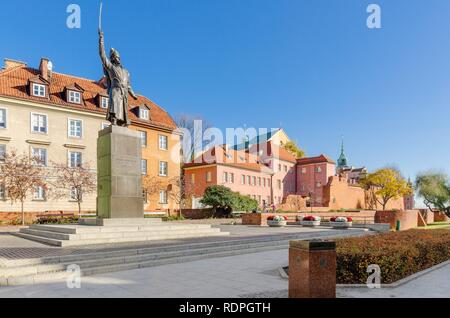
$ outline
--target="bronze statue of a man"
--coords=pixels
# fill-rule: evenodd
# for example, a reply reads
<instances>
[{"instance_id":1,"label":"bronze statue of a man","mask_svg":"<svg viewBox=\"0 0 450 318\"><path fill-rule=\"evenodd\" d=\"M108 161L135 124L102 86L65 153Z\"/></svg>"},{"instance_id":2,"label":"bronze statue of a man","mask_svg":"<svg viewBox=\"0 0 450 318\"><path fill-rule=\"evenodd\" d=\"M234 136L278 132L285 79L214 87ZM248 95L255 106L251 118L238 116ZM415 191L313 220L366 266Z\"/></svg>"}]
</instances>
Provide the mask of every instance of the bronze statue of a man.
<instances>
[{"instance_id":1,"label":"bronze statue of a man","mask_svg":"<svg viewBox=\"0 0 450 318\"><path fill-rule=\"evenodd\" d=\"M111 122L112 125L116 125L126 127L130 125L130 121L128 115L128 93L135 99L138 99L131 87L130 80L130 73L122 66L119 54L113 47L110 52L110 59L107 58L104 45L104 33L99 29L99 49L105 76L107 77L109 98L109 104L106 119Z\"/></svg>"}]
</instances>

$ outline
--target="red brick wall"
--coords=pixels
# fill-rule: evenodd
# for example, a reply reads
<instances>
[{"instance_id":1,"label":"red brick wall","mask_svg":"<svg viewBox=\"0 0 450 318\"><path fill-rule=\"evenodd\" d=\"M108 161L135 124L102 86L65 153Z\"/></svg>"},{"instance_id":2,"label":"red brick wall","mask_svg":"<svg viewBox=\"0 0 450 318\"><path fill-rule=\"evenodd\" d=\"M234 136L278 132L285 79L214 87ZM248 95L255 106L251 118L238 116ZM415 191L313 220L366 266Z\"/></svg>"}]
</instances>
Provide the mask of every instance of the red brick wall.
<instances>
[{"instance_id":1,"label":"red brick wall","mask_svg":"<svg viewBox=\"0 0 450 318\"><path fill-rule=\"evenodd\" d=\"M419 210L418 217L418 226L421 227L428 226L426 225L430 224L434 223L434 213L427 209L423 209L425 210Z\"/></svg>"},{"instance_id":2,"label":"red brick wall","mask_svg":"<svg viewBox=\"0 0 450 318\"><path fill-rule=\"evenodd\" d=\"M418 227L418 216L419 210L409 210L407 211L377 211L375 215L375 223L386 223L390 224L392 230L396 229L396 225L397 221L400 221L400 230L406 230Z\"/></svg>"},{"instance_id":3,"label":"red brick wall","mask_svg":"<svg viewBox=\"0 0 450 318\"><path fill-rule=\"evenodd\" d=\"M434 212L434 221L437 222L450 222L450 218L447 217L444 213L438 212Z\"/></svg>"}]
</instances>

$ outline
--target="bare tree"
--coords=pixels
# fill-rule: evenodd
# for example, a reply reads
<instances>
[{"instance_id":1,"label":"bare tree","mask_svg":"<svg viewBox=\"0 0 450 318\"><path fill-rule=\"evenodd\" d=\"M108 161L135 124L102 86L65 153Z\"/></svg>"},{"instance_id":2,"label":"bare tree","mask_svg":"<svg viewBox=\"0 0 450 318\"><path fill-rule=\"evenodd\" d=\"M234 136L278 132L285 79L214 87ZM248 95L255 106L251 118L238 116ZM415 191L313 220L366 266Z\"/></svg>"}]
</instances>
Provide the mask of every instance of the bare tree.
<instances>
[{"instance_id":1,"label":"bare tree","mask_svg":"<svg viewBox=\"0 0 450 318\"><path fill-rule=\"evenodd\" d=\"M81 205L85 196L96 192L97 188L96 177L96 172L90 169L90 165L87 163L74 167L70 167L65 164L53 163L53 177L51 183L53 189L52 194L56 199L67 197L69 194L71 199L77 203L79 216L81 215Z\"/></svg>"},{"instance_id":2,"label":"bare tree","mask_svg":"<svg viewBox=\"0 0 450 318\"><path fill-rule=\"evenodd\" d=\"M40 165L38 159L25 154L19 155L14 149L3 156L3 161L0 165L0 183L4 188L7 198L11 201L11 205L19 201L21 205L22 225L25 225L24 203L29 195L33 193L37 188L41 188L43 191L47 191L46 176L46 172L44 167Z\"/></svg>"},{"instance_id":3,"label":"bare tree","mask_svg":"<svg viewBox=\"0 0 450 318\"><path fill-rule=\"evenodd\" d=\"M176 177L172 178L169 182L169 188L168 195L172 201L180 207L180 210L185 205L191 194L195 193L195 185L189 179L189 182L183 173L180 177Z\"/></svg>"},{"instance_id":4,"label":"bare tree","mask_svg":"<svg viewBox=\"0 0 450 318\"><path fill-rule=\"evenodd\" d=\"M212 126L210 124L200 117L185 114L181 114L176 116L175 121L177 125L178 129L182 136L182 141L181 145L182 153L182 159L184 163L190 162L194 160L196 150L201 148L203 151L204 144L203 135L206 130Z\"/></svg>"},{"instance_id":5,"label":"bare tree","mask_svg":"<svg viewBox=\"0 0 450 318\"><path fill-rule=\"evenodd\" d=\"M150 176L148 175L143 177L142 183L142 187L145 192L145 196L146 195L151 197L157 194L163 189L167 188L167 185L162 181L160 177L156 176Z\"/></svg>"}]
</instances>

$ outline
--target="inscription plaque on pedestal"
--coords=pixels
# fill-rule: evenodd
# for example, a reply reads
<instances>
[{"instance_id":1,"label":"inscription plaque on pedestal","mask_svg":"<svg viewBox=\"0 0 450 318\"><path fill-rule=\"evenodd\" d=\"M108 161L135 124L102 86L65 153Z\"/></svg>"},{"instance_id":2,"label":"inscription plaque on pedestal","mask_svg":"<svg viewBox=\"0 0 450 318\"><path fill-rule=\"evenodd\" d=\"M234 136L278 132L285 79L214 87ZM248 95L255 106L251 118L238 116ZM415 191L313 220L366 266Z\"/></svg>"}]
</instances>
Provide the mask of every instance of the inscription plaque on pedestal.
<instances>
[{"instance_id":1,"label":"inscription plaque on pedestal","mask_svg":"<svg viewBox=\"0 0 450 318\"><path fill-rule=\"evenodd\" d=\"M122 218L144 218L142 186L142 178L141 165L142 151L141 140L138 132L129 129L125 127L116 126L112 125L99 132L99 136L97 144L98 187L97 208L97 215L99 219Z\"/></svg>"}]
</instances>

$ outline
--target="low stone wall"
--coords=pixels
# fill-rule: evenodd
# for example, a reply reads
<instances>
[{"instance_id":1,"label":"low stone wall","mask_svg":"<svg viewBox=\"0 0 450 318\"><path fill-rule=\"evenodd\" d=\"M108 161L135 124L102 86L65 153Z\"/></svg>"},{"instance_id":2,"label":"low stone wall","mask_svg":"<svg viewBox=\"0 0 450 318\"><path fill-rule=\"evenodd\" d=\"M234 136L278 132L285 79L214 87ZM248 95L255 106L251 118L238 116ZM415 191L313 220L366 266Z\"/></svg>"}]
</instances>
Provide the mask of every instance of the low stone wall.
<instances>
[{"instance_id":1,"label":"low stone wall","mask_svg":"<svg viewBox=\"0 0 450 318\"><path fill-rule=\"evenodd\" d=\"M183 216L184 217L188 219L194 219L194 220L211 218L213 215L213 210L211 209L182 209L181 212Z\"/></svg>"},{"instance_id":2,"label":"low stone wall","mask_svg":"<svg viewBox=\"0 0 450 318\"><path fill-rule=\"evenodd\" d=\"M288 222L296 222L300 218L312 215L321 217L326 220L333 217L338 217L342 216L349 217L353 218L354 222L369 223L374 223L375 211L346 212L319 212L316 211L312 212L286 213L250 213L242 215L242 225L250 225L267 226L267 218L274 215L285 216L288 220Z\"/></svg>"},{"instance_id":3,"label":"low stone wall","mask_svg":"<svg viewBox=\"0 0 450 318\"><path fill-rule=\"evenodd\" d=\"M434 222L450 222L450 218L447 217L446 214L439 212L434 212Z\"/></svg>"},{"instance_id":4,"label":"low stone wall","mask_svg":"<svg viewBox=\"0 0 450 318\"><path fill-rule=\"evenodd\" d=\"M375 215L375 223L386 223L390 224L391 229L394 230L396 229L397 221L400 221L400 230L402 231L418 227L419 210L409 210L407 211L377 211Z\"/></svg>"}]
</instances>

